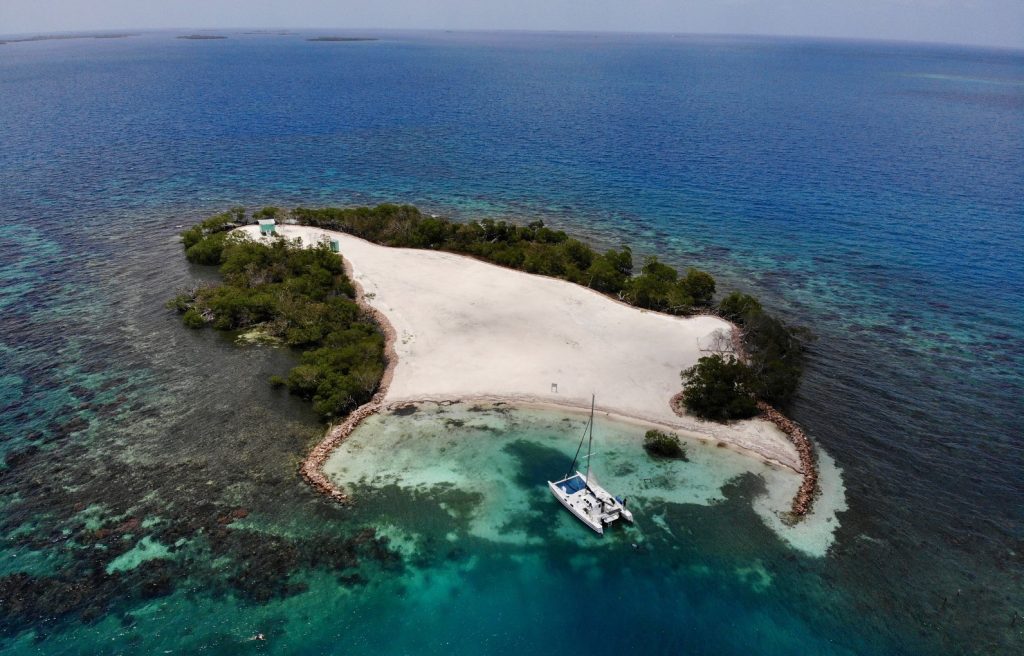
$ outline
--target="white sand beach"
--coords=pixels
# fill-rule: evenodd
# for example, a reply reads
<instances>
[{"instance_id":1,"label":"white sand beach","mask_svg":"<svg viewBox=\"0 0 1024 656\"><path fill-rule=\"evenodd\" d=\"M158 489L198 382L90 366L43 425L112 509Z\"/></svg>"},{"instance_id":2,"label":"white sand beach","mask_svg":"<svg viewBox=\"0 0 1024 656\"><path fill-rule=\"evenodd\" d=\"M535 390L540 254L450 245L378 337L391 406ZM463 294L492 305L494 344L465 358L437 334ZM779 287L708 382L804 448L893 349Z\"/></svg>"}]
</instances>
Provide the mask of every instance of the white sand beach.
<instances>
[{"instance_id":1,"label":"white sand beach","mask_svg":"<svg viewBox=\"0 0 1024 656\"><path fill-rule=\"evenodd\" d=\"M398 362L383 402L390 404L426 400L504 400L518 404L547 404L589 409L591 393L595 393L599 410L620 418L651 424L746 451L772 463L800 471L798 454L785 434L769 422L757 419L723 425L675 415L668 400L681 389L680 371L696 363L716 330L731 331L731 324L713 316L681 318L640 310L573 283L504 268L450 253L379 246L347 234L301 226L278 225L280 235L310 245L326 238L337 239L355 280L362 288L366 302L383 314L397 334L394 347ZM248 226L239 230L259 240L258 226Z\"/></svg>"}]
</instances>

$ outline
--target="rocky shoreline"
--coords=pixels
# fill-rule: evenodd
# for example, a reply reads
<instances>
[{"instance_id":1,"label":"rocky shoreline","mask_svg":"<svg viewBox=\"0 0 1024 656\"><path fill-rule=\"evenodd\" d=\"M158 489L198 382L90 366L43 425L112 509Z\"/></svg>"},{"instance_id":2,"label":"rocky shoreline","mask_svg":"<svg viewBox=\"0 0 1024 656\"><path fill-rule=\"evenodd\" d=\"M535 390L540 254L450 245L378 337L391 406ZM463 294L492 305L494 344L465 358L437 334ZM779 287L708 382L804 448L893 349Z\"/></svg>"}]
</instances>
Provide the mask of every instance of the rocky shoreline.
<instances>
[{"instance_id":1,"label":"rocky shoreline","mask_svg":"<svg viewBox=\"0 0 1024 656\"><path fill-rule=\"evenodd\" d=\"M799 517L806 515L812 508L818 484L818 477L817 466L812 443L799 426L772 406L759 400L757 404L761 418L772 423L785 433L796 449L800 462L800 468L799 472L803 477L801 485L793 499L791 510L792 516ZM670 405L678 415L684 416L682 401L683 392L679 392L670 399Z\"/></svg>"},{"instance_id":2,"label":"rocky shoreline","mask_svg":"<svg viewBox=\"0 0 1024 656\"><path fill-rule=\"evenodd\" d=\"M812 443L799 426L776 409L763 401L758 401L758 407L763 418L773 423L788 436L795 446L799 456L803 475L803 481L792 502L792 514L799 517L808 513L811 509L818 486L818 472Z\"/></svg>"},{"instance_id":3,"label":"rocky shoreline","mask_svg":"<svg viewBox=\"0 0 1024 656\"><path fill-rule=\"evenodd\" d=\"M792 421L782 413L764 401L758 401L759 417L772 423L785 433L796 449L800 463L800 472L804 478L792 501L791 514L796 518L806 515L812 508L818 487L818 473L813 444L796 422ZM743 343L743 334L739 327L734 325L730 337L730 354L742 359L747 359ZM670 399L670 406L677 415L684 416L685 412L682 400L683 392L681 391Z\"/></svg>"},{"instance_id":4,"label":"rocky shoreline","mask_svg":"<svg viewBox=\"0 0 1024 656\"><path fill-rule=\"evenodd\" d=\"M789 437L798 453L803 481L792 502L791 512L796 517L804 516L811 510L818 487L818 471L812 443L799 426L779 411L764 401L758 401L757 405L762 418L773 423ZM731 344L733 352L741 358L746 358L743 342L743 334L739 327L735 326L731 334Z\"/></svg>"},{"instance_id":5,"label":"rocky shoreline","mask_svg":"<svg viewBox=\"0 0 1024 656\"><path fill-rule=\"evenodd\" d=\"M351 504L351 498L331 482L323 472L323 466L330 455L358 426L366 418L379 412L384 406L383 400L387 394L397 363L397 357L395 350L396 332L383 314L366 302L362 286L356 281L351 265L346 258L342 258L346 273L356 292L356 301L363 311L372 316L384 335L385 339L384 355L386 362L385 370L377 390L371 400L353 411L339 424L330 426L326 435L309 453L300 465L300 473L310 486L319 492L342 504Z\"/></svg>"}]
</instances>

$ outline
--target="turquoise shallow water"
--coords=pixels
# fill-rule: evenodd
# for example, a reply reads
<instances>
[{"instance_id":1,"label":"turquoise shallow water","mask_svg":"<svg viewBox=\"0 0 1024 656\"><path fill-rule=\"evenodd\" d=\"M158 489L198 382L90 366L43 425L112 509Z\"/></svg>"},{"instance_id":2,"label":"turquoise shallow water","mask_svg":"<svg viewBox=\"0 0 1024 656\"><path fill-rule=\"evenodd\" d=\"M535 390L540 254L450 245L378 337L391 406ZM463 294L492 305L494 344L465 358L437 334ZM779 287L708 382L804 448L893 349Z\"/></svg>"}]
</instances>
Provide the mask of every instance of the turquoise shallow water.
<instances>
[{"instance_id":1,"label":"turquoise shallow water","mask_svg":"<svg viewBox=\"0 0 1024 656\"><path fill-rule=\"evenodd\" d=\"M9 44L0 49L0 190L6 228L0 232L0 599L0 648L11 653L114 653L275 651L552 651L573 634L599 654L631 649L709 653L1015 653L1021 649L1024 611L1024 452L1020 439L1024 327L1024 195L1024 61L1020 53L887 44L655 36L389 33L377 43L327 44L249 34L206 43L153 33L130 39ZM778 313L809 325L818 336L794 415L838 462L848 501L825 558L794 548L764 521L765 471L715 479L706 498L661 502L637 529L651 549L640 554L614 538L577 555L567 517L545 526L532 487L555 458L524 418L512 451L495 448L504 487L531 521L505 534L492 522L472 531L477 498L460 484L428 493L396 484L367 488L351 512L317 498L295 475L300 457L322 433L307 407L270 390L264 381L290 364L288 352L236 345L218 335L185 331L161 305L177 289L213 275L184 263L175 235L181 226L233 204L344 204L405 200L462 218L489 215L545 220L595 241L710 269L725 287L753 291ZM566 589L615 608L630 620L622 634L582 634ZM272 638L265 644L245 641L257 629Z\"/></svg>"},{"instance_id":2,"label":"turquoise shallow water","mask_svg":"<svg viewBox=\"0 0 1024 656\"><path fill-rule=\"evenodd\" d=\"M528 410L499 405L461 403L450 406L420 405L411 416L401 411L368 419L329 459L324 470L337 485L355 492L364 506L382 488L398 488L429 495L433 490L455 488L473 502L467 512L452 511L455 516L468 521L465 532L474 538L540 547L555 537L564 542L583 541L586 546L595 544L577 522L551 505L545 481L558 479L567 474L586 419L574 411ZM764 488L750 507L790 546L808 555L825 556L838 526L837 512L846 509L840 474L826 454L822 454L822 492L814 513L795 526L785 520L802 477L787 469L773 466L713 442L688 441L686 462L651 458L642 449L645 428L598 415L596 429L601 437L591 460L595 477L608 489L626 498L641 516L640 525L673 533L689 527L667 525L665 504L710 506L725 500L723 489L741 477L759 478ZM644 542L644 532L624 531L626 541ZM383 519L391 516L387 506L374 507ZM463 538L457 530L445 534L450 541ZM442 531L451 521L445 517L433 531ZM586 457L576 467L583 471Z\"/></svg>"},{"instance_id":3,"label":"turquoise shallow water","mask_svg":"<svg viewBox=\"0 0 1024 656\"><path fill-rule=\"evenodd\" d=\"M55 635L36 647L51 653L91 653L112 643L141 653L205 650L228 654L247 647L273 653L447 653L472 649L545 651L554 634L598 652L617 653L634 649L702 653L749 653L749 644L766 641L766 653L790 653L797 645L824 653L862 653L894 645L892 636L865 638L843 620L848 600L830 596L807 601L821 593L792 584L822 567L822 559L801 555L766 528L751 506L774 478L795 478L749 458L698 442L686 442L687 461L654 460L640 447L643 429L598 418L593 467L605 485L627 494L638 520L635 526L617 526L601 539L580 525L550 495L543 481L567 468L586 418L576 413L514 410L506 406L423 406L413 415L394 414L371 418L336 452L324 469L355 496L354 508L329 512L326 524L287 514L240 517L231 521L229 532L248 536L242 544L224 547L235 538L211 536L216 559L195 535L171 547L165 519L149 516L129 529L114 529L132 547L106 564L106 573L151 580L140 569L157 566L187 575L171 594L132 606L126 613ZM95 505L77 513L93 533L103 527L104 509ZM306 564L282 581L280 550ZM247 562L252 581L239 582L238 558ZM247 640L258 630L271 638L265 646ZM835 633L849 634L842 649L829 644ZM822 610L836 613L825 633ZM366 524L375 526L376 536L358 534ZM20 648L33 650L32 640L22 639ZM595 631L599 621L615 628Z\"/></svg>"}]
</instances>

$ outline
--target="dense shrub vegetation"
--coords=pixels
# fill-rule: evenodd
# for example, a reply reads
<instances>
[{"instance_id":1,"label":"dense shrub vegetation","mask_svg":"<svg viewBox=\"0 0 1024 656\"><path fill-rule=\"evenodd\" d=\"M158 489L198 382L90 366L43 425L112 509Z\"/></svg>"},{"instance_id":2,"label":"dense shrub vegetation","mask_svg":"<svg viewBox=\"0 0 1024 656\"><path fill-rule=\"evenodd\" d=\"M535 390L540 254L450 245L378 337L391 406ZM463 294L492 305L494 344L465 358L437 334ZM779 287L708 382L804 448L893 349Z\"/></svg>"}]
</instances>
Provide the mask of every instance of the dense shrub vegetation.
<instances>
[{"instance_id":1,"label":"dense shrub vegetation","mask_svg":"<svg viewBox=\"0 0 1024 656\"><path fill-rule=\"evenodd\" d=\"M229 211L212 217L183 232L181 236L187 259L195 264L216 265L220 263L222 252L230 230L242 224L245 219L245 209L236 207Z\"/></svg>"},{"instance_id":2,"label":"dense shrub vegetation","mask_svg":"<svg viewBox=\"0 0 1024 656\"><path fill-rule=\"evenodd\" d=\"M314 402L321 415L334 418L370 398L383 370L382 337L371 320L361 315L337 257L323 248L303 250L276 240L270 245L243 242L231 236L229 230L247 222L244 208L234 208L182 232L182 242L189 262L221 266L224 284L200 289L171 302L188 326L236 330L256 327L303 351L303 363L275 382ZM524 226L488 219L463 223L426 215L409 205L381 205L373 207L280 210L270 206L254 212L251 219L287 218L304 225L345 232L382 245L451 251L511 268L564 279L613 296L634 306L679 315L714 309L715 278L693 267L683 274L654 257L647 257L637 273L630 248L597 252L588 245L537 221ZM802 372L804 348L800 333L767 314L757 300L747 294L731 293L716 306L719 314L741 326L747 362L711 355L683 374L686 408L701 417L724 420L754 415L755 398L783 407L793 399Z\"/></svg>"},{"instance_id":3,"label":"dense shrub vegetation","mask_svg":"<svg viewBox=\"0 0 1024 656\"><path fill-rule=\"evenodd\" d=\"M756 400L762 400L776 406L785 407L792 401L798 387L803 368L805 342L809 337L805 330L792 328L766 313L758 300L747 294L733 292L722 299L718 305L719 315L741 326L743 338L742 347L746 357L745 363L733 357L726 359L718 355L702 358L696 366L682 373L684 384L683 401L689 411L703 418L725 421L753 416L756 412Z\"/></svg>"},{"instance_id":4,"label":"dense shrub vegetation","mask_svg":"<svg viewBox=\"0 0 1024 656\"><path fill-rule=\"evenodd\" d=\"M717 421L725 421L753 417L757 412L751 368L734 357L724 357L718 354L700 358L698 364L680 373L684 383L683 401L689 410L700 417Z\"/></svg>"},{"instance_id":5,"label":"dense shrub vegetation","mask_svg":"<svg viewBox=\"0 0 1024 656\"><path fill-rule=\"evenodd\" d=\"M686 460L686 454L681 444L678 436L674 433L667 433L657 430L648 430L645 435L643 447L651 454L657 457L679 459Z\"/></svg>"},{"instance_id":6,"label":"dense shrub vegetation","mask_svg":"<svg viewBox=\"0 0 1024 656\"><path fill-rule=\"evenodd\" d=\"M220 231L220 226L234 221L238 216L220 215L183 233L183 244L191 261L210 264L219 263L223 280L222 284L201 287L172 299L168 305L182 313L185 325L198 328L208 325L220 330L232 331L257 328L265 335L302 350L300 363L285 376L272 381L286 386L294 394L313 401L315 411L327 420L341 416L370 399L384 371L384 338L376 324L355 304L353 287L345 275L341 258L326 247L304 249L279 238L265 244L239 238ZM216 262L206 258L216 251Z\"/></svg>"},{"instance_id":7,"label":"dense shrub vegetation","mask_svg":"<svg viewBox=\"0 0 1024 656\"><path fill-rule=\"evenodd\" d=\"M811 335L804 329L792 328L765 312L760 303L750 295L734 292L723 298L719 305L719 312L724 318L735 321L743 330L743 349L746 353L752 379L751 390L756 397L773 405L784 407L791 402L797 390L803 369L806 344Z\"/></svg>"}]
</instances>

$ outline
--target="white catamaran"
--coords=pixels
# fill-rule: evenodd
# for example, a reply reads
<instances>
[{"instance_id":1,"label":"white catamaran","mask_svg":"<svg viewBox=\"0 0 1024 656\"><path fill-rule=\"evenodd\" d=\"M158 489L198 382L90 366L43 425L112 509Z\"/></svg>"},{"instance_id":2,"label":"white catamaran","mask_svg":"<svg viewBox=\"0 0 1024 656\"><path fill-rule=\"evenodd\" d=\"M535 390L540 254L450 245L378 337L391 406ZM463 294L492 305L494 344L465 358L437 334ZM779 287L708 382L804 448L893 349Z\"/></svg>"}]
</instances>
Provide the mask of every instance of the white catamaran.
<instances>
[{"instance_id":1,"label":"white catamaran","mask_svg":"<svg viewBox=\"0 0 1024 656\"><path fill-rule=\"evenodd\" d=\"M574 515L598 534L603 535L605 526L620 518L633 523L633 515L625 506L625 500L611 495L593 479L590 469L592 450L594 415L594 397L592 403L590 419L585 429L575 456L565 477L557 482L548 481L549 488L557 499ZM574 470L584 440L589 436L586 475Z\"/></svg>"}]
</instances>

